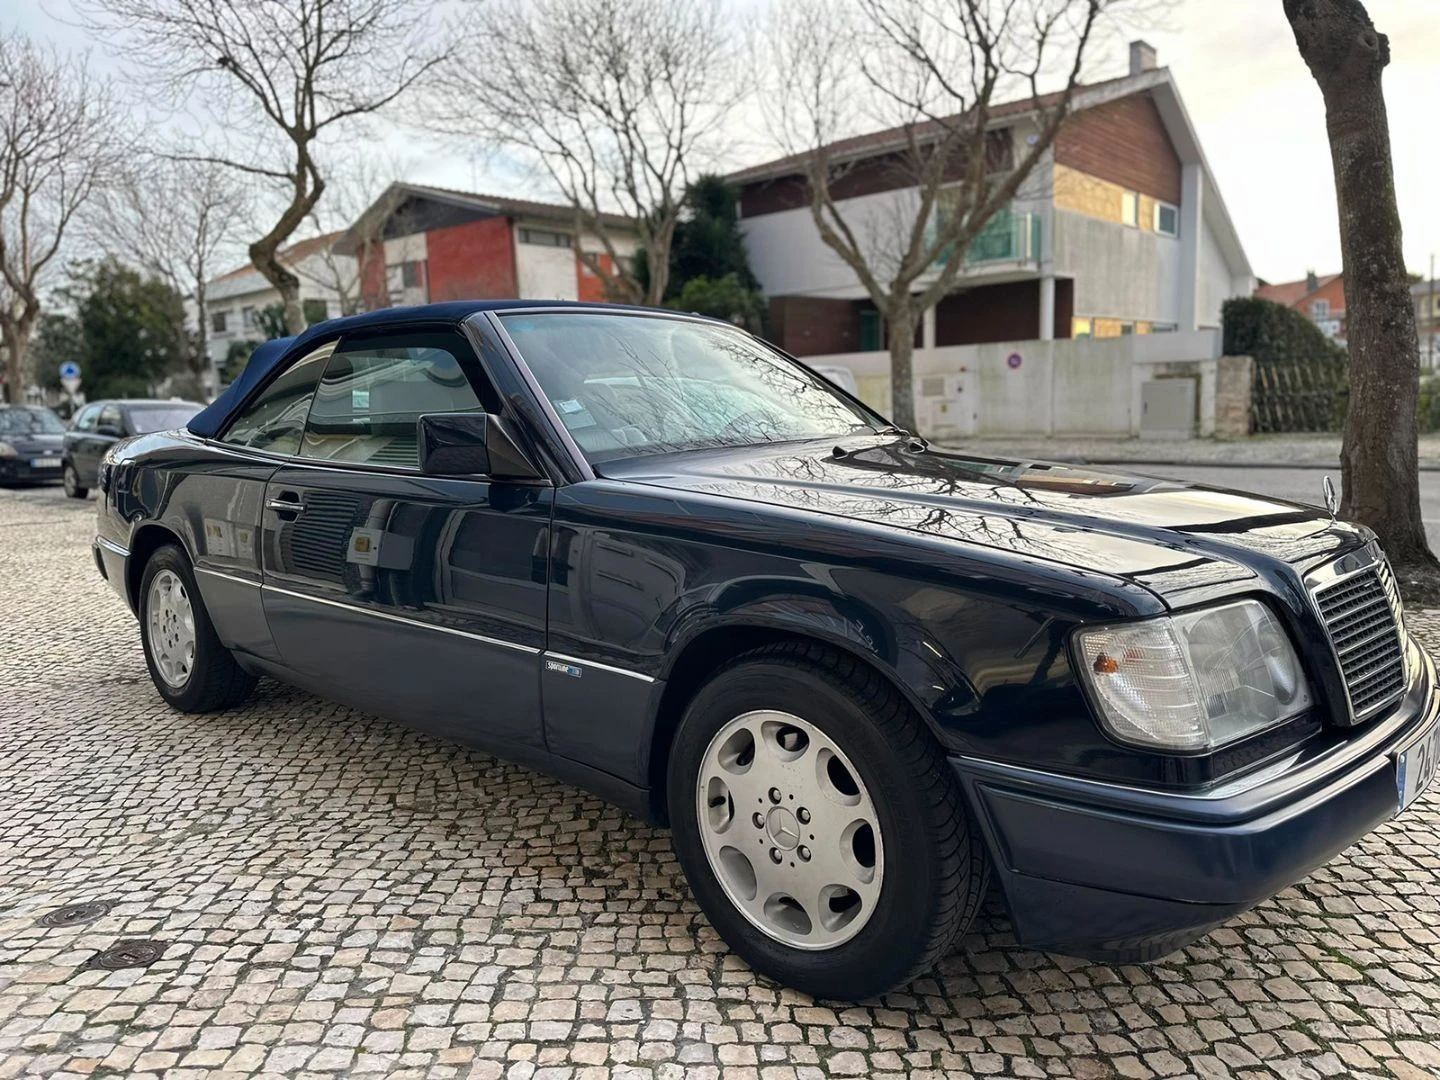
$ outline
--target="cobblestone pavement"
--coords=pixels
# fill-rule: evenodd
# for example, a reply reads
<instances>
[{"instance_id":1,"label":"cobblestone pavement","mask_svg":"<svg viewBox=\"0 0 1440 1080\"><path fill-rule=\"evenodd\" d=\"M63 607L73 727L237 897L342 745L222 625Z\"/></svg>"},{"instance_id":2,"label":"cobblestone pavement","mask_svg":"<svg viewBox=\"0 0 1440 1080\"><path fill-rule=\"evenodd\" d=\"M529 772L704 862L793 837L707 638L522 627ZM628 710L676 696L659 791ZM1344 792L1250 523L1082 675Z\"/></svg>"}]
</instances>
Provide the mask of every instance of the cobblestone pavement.
<instances>
[{"instance_id":1,"label":"cobblestone pavement","mask_svg":"<svg viewBox=\"0 0 1440 1080\"><path fill-rule=\"evenodd\" d=\"M95 574L88 551L94 509L49 491L0 492L0 582L4 615L0 677L0 1076L197 1076L209 1071L324 1077L347 1073L478 1077L795 1077L903 1074L1109 1077L1440 1076L1440 801L1433 796L1295 887L1166 961L1149 967L1095 965L1018 948L995 902L940 970L885 998L856 1005L815 1001L755 977L726 950L692 904L665 836L564 784L268 682L243 710L194 717L169 712L149 686L133 620ZM85 966L99 951L135 938L165 943L153 966L112 971ZM71 902L102 900L116 906L88 924L44 929L37 920ZM1440 647L1440 618L1419 617L1430 644Z\"/></svg>"}]
</instances>

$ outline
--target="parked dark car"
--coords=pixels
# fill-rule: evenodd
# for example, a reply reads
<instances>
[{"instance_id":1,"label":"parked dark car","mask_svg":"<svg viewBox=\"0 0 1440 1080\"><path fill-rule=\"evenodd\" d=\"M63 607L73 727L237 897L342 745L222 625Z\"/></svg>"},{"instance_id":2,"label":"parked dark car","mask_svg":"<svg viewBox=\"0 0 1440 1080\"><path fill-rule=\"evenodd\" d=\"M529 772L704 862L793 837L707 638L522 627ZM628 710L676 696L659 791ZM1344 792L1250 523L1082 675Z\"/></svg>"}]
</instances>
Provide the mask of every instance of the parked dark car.
<instances>
[{"instance_id":1,"label":"parked dark car","mask_svg":"<svg viewBox=\"0 0 1440 1080\"><path fill-rule=\"evenodd\" d=\"M52 410L43 407L23 405L0 406L0 484L50 482L61 478L61 454L65 425Z\"/></svg>"},{"instance_id":2,"label":"parked dark car","mask_svg":"<svg viewBox=\"0 0 1440 1080\"><path fill-rule=\"evenodd\" d=\"M89 402L77 412L65 434L62 467L66 494L75 498L84 498L94 486L101 458L112 445L121 439L135 435L181 428L205 406L199 403L175 400L132 399Z\"/></svg>"},{"instance_id":3,"label":"parked dark car","mask_svg":"<svg viewBox=\"0 0 1440 1080\"><path fill-rule=\"evenodd\" d=\"M778 980L830 998L871 996L928 968L968 925L994 875L1024 944L1085 956L1141 961L1173 950L1295 881L1401 810L1432 780L1438 731L1434 667L1406 632L1390 569L1371 534L1313 507L1109 471L967 456L933 449L759 340L726 324L662 311L524 302L471 302L382 311L326 323L258 350L242 378L182 432L138 437L114 447L101 467L96 565L138 615L146 661L161 697L196 713L241 702L262 673L550 771L673 828L675 850L704 913L741 957Z\"/></svg>"}]
</instances>

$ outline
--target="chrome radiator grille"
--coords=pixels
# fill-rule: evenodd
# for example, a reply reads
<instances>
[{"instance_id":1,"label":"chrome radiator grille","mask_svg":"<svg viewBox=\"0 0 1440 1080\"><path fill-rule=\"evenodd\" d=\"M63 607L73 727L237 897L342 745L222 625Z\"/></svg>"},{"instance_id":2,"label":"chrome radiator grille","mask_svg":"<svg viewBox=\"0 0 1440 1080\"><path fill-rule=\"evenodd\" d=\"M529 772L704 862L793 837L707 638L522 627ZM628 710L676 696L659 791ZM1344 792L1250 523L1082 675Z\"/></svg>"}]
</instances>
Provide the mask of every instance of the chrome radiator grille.
<instances>
[{"instance_id":1,"label":"chrome radiator grille","mask_svg":"<svg viewBox=\"0 0 1440 1080\"><path fill-rule=\"evenodd\" d=\"M1329 634L1347 688L1353 719L1362 720L1395 700L1405 690L1405 664L1400 629L1398 593L1384 559L1313 591L1315 603Z\"/></svg>"}]
</instances>

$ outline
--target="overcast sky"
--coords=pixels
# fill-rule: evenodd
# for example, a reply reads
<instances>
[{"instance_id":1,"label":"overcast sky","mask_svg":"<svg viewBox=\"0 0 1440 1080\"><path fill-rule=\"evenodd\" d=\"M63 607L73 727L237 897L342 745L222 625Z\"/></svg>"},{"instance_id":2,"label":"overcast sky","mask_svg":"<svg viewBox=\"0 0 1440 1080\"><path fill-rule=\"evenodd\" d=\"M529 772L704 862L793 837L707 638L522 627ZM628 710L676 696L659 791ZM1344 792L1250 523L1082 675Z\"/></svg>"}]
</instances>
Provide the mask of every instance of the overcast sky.
<instances>
[{"instance_id":1,"label":"overcast sky","mask_svg":"<svg viewBox=\"0 0 1440 1080\"><path fill-rule=\"evenodd\" d=\"M1163 28L1148 30L1145 36L1158 48L1160 63L1171 67L1256 274L1273 282L1297 278L1312 268L1322 273L1341 269L1332 174L1319 92L1297 52L1279 0L1181 0ZM1440 140L1436 133L1440 91L1440 21L1437 0L1368 0L1367 7L1378 28L1391 38L1392 62L1385 75L1396 179L1408 265L1413 272L1428 273L1430 254L1440 247ZM398 135L388 140L395 160L407 160L407 179L500 194L535 195L535 190L493 160L475 160L460 152L414 152L415 139ZM109 67L103 48L66 23L68 0L12 0L0 20L67 49L89 49L96 64ZM1118 49L1092 66L1088 77L1097 79L1124 73L1126 60ZM731 0L747 9L754 0Z\"/></svg>"}]
</instances>

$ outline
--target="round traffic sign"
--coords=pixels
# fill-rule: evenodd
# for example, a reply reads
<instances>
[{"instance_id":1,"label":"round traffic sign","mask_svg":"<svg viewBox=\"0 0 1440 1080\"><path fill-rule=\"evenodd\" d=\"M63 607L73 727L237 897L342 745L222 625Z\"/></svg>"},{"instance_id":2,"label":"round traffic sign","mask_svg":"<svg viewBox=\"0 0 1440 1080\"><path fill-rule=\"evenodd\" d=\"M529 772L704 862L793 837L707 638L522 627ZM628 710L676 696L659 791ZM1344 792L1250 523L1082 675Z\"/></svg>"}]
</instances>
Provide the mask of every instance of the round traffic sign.
<instances>
[{"instance_id":1,"label":"round traffic sign","mask_svg":"<svg viewBox=\"0 0 1440 1080\"><path fill-rule=\"evenodd\" d=\"M79 365L73 361L64 361L59 366L59 374L62 379L74 379L78 380L81 376L81 370Z\"/></svg>"}]
</instances>

